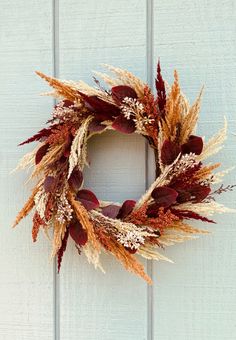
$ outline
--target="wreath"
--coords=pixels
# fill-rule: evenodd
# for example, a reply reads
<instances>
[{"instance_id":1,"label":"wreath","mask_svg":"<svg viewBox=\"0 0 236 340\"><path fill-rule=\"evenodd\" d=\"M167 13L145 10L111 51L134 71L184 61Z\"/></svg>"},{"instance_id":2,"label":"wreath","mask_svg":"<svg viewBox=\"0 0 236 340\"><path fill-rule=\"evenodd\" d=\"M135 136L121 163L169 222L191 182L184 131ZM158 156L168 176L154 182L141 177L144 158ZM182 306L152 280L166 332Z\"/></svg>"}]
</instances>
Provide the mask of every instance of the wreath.
<instances>
[{"instance_id":1,"label":"wreath","mask_svg":"<svg viewBox=\"0 0 236 340\"><path fill-rule=\"evenodd\" d=\"M49 125L19 145L39 141L34 150L23 157L17 168L34 167L30 179L37 180L32 193L22 209L16 217L15 226L34 208L32 234L34 243L41 228L52 240L52 256L57 256L59 271L69 236L73 239L79 254L84 253L91 264L103 270L99 257L102 250L113 255L129 270L140 276L150 284L152 279L145 273L142 264L138 262L135 253L147 259L171 261L157 250L173 244L194 238L194 234L207 233L190 225L189 220L199 220L212 223L211 215L216 212L222 213L231 210L216 202L214 196L233 189L233 185L219 187L212 190L211 186L219 182L227 171L213 172L220 164L203 164L204 160L221 149L226 136L226 121L223 128L207 142L194 133L199 114L202 91L191 106L180 88L178 75L175 70L173 86L169 86L163 79L159 61L155 81L156 97L152 92L150 87L131 73L125 70L105 65L111 75L95 73L105 83L110 87L106 90L94 76L96 87L91 87L84 82L62 81L39 72L35 72L53 88L53 92L47 94L53 95L58 101L53 110L51 119L46 123ZM83 187L83 169L87 165L86 158L87 144L89 139L96 134L100 134L108 130L115 130L127 134L137 133L143 136L154 151L156 176L154 181L138 201L127 200L120 204L99 200L93 192Z\"/></svg>"}]
</instances>

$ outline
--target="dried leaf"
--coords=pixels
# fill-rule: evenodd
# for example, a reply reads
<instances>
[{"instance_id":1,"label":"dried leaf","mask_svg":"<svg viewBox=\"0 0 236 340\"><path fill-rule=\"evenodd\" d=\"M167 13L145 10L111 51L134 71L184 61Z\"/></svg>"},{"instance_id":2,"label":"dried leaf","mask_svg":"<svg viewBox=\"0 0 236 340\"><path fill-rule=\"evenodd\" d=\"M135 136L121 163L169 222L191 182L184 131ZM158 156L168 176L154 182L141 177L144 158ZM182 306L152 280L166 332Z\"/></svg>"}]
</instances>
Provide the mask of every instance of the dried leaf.
<instances>
[{"instance_id":1,"label":"dried leaf","mask_svg":"<svg viewBox=\"0 0 236 340\"><path fill-rule=\"evenodd\" d=\"M87 243L88 239L88 237L87 233L83 228L80 222L75 220L71 221L69 228L70 235L77 245L82 246L83 246Z\"/></svg>"},{"instance_id":2,"label":"dried leaf","mask_svg":"<svg viewBox=\"0 0 236 340\"><path fill-rule=\"evenodd\" d=\"M49 192L54 193L56 189L57 185L57 179L55 177L51 176L47 176L44 181L44 186L45 192Z\"/></svg>"},{"instance_id":3,"label":"dried leaf","mask_svg":"<svg viewBox=\"0 0 236 340\"><path fill-rule=\"evenodd\" d=\"M136 203L136 201L132 200L125 200L120 209L119 213L117 217L121 219L123 219L127 217L132 211Z\"/></svg>"},{"instance_id":4,"label":"dried leaf","mask_svg":"<svg viewBox=\"0 0 236 340\"><path fill-rule=\"evenodd\" d=\"M112 92L112 96L115 102L119 105L120 105L125 97L132 98L137 98L137 95L135 91L132 87L124 85L120 85L112 87L111 92Z\"/></svg>"},{"instance_id":5,"label":"dried leaf","mask_svg":"<svg viewBox=\"0 0 236 340\"><path fill-rule=\"evenodd\" d=\"M67 246L67 244L69 233L69 228L67 228L63 239L62 242L61 246L57 253L58 270L58 274L60 271L61 265L63 256Z\"/></svg>"},{"instance_id":6,"label":"dried leaf","mask_svg":"<svg viewBox=\"0 0 236 340\"><path fill-rule=\"evenodd\" d=\"M200 155L203 149L203 142L202 138L197 136L191 135L189 138L188 142L184 144L181 146L181 150L183 154L195 153L196 155Z\"/></svg>"},{"instance_id":7,"label":"dried leaf","mask_svg":"<svg viewBox=\"0 0 236 340\"><path fill-rule=\"evenodd\" d=\"M120 108L116 106L101 99L96 96L88 96L83 93L80 92L80 94L83 99L85 103L86 108L94 112L96 119L100 121L109 120L110 120L114 117L118 116L120 113Z\"/></svg>"},{"instance_id":8,"label":"dried leaf","mask_svg":"<svg viewBox=\"0 0 236 340\"><path fill-rule=\"evenodd\" d=\"M88 239L91 243L96 251L97 255L100 250L100 245L97 240L96 237L94 230L94 227L91 221L87 210L86 209L79 201L75 200L74 196L75 195L71 192L68 193L68 198L69 202L73 208L76 216L78 220L82 225L85 230L86 230L88 235Z\"/></svg>"},{"instance_id":9,"label":"dried leaf","mask_svg":"<svg viewBox=\"0 0 236 340\"><path fill-rule=\"evenodd\" d=\"M186 187L182 190L178 190L179 196L178 194L177 201L178 203L182 203L190 201L192 201L196 203L198 203L204 200L209 194L211 190L210 187L201 185L202 184L194 184L196 185L191 185L187 187Z\"/></svg>"},{"instance_id":10,"label":"dried leaf","mask_svg":"<svg viewBox=\"0 0 236 340\"><path fill-rule=\"evenodd\" d=\"M135 124L133 120L132 119L128 119L122 114L118 116L113 123L112 126L113 129L126 134L130 134L134 132L135 130Z\"/></svg>"},{"instance_id":11,"label":"dried leaf","mask_svg":"<svg viewBox=\"0 0 236 340\"><path fill-rule=\"evenodd\" d=\"M159 207L168 207L177 201L176 200L176 199L178 195L178 192L175 190L171 188L164 186L160 187L158 187L153 190L151 195L155 202Z\"/></svg>"},{"instance_id":12,"label":"dried leaf","mask_svg":"<svg viewBox=\"0 0 236 340\"><path fill-rule=\"evenodd\" d=\"M161 151L161 160L164 165L169 165L173 163L173 162L178 156L181 151L180 147L175 143L171 141L167 140L165 140L162 146Z\"/></svg>"},{"instance_id":13,"label":"dried leaf","mask_svg":"<svg viewBox=\"0 0 236 340\"><path fill-rule=\"evenodd\" d=\"M36 153L35 158L35 164L37 165L42 159L46 154L49 148L49 144L47 143L40 147Z\"/></svg>"},{"instance_id":14,"label":"dried leaf","mask_svg":"<svg viewBox=\"0 0 236 340\"><path fill-rule=\"evenodd\" d=\"M88 128L89 132L93 133L94 132L100 132L102 131L107 127L101 123L102 122L94 119L90 122L90 123Z\"/></svg>"},{"instance_id":15,"label":"dried leaf","mask_svg":"<svg viewBox=\"0 0 236 340\"><path fill-rule=\"evenodd\" d=\"M99 202L97 198L93 192L89 190L83 189L79 191L78 191L76 196L76 200L80 201L87 210L90 210L95 209L99 207Z\"/></svg>"},{"instance_id":16,"label":"dried leaf","mask_svg":"<svg viewBox=\"0 0 236 340\"><path fill-rule=\"evenodd\" d=\"M78 170L79 169L74 169L71 174L69 180L68 178L68 182L73 191L76 192L81 188L83 181L83 175L82 171Z\"/></svg>"},{"instance_id":17,"label":"dried leaf","mask_svg":"<svg viewBox=\"0 0 236 340\"><path fill-rule=\"evenodd\" d=\"M120 210L120 206L119 206L112 204L107 206L103 208L102 209L102 213L103 215L114 219L117 218L118 214Z\"/></svg>"}]
</instances>

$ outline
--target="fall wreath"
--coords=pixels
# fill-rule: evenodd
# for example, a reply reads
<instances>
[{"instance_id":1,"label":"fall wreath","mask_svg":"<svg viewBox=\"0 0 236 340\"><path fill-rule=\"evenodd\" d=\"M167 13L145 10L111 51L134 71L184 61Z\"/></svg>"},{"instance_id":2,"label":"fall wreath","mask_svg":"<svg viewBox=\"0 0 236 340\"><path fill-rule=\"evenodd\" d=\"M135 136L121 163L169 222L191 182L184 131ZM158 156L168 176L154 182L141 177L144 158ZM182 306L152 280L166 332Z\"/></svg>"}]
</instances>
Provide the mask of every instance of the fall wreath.
<instances>
[{"instance_id":1,"label":"fall wreath","mask_svg":"<svg viewBox=\"0 0 236 340\"><path fill-rule=\"evenodd\" d=\"M202 90L194 103L190 105L180 88L178 75L175 70L173 86L169 86L162 78L159 62L155 84L157 93L155 97L149 86L129 72L125 70L105 65L112 75L96 73L110 88L106 90L95 77L96 87L91 87L83 82L64 81L49 77L40 72L35 72L54 89L51 93L58 101L53 110L51 119L47 122L48 126L19 145L39 141L38 147L24 156L17 168L34 167L31 176L36 182L31 195L17 216L14 227L34 208L32 235L35 242L40 228L52 239L52 256L58 256L58 272L69 236L74 240L79 253L84 252L89 262L104 270L98 258L102 250L113 255L128 269L151 283L150 279L134 254L140 255L147 259L169 260L157 251L158 249L193 238L195 234L208 232L189 225L189 220L199 220L212 223L211 215L216 212L231 211L215 201L215 196L225 191L232 190L233 186L221 186L212 190L212 185L220 182L226 171L213 173L220 163L204 165L203 161L209 156L219 151L226 136L226 126L207 142L194 133L199 114ZM143 136L154 151L155 157L156 179L138 201L128 200L119 205L98 199L93 192L83 187L83 170L86 165L86 157L87 141L94 135L110 129L128 134L137 133ZM52 237L48 231L51 227Z\"/></svg>"}]
</instances>

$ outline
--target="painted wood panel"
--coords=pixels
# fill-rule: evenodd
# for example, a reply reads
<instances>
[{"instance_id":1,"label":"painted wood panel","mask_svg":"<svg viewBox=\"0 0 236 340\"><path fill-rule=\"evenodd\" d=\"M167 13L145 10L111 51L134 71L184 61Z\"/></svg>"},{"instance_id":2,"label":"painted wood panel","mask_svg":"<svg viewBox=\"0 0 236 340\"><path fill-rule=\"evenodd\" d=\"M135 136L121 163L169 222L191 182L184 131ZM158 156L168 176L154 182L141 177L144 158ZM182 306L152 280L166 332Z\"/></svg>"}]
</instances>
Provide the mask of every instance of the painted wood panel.
<instances>
[{"instance_id":1,"label":"painted wood panel","mask_svg":"<svg viewBox=\"0 0 236 340\"><path fill-rule=\"evenodd\" d=\"M69 340L78 339L101 339L105 340L116 339L146 339L147 325L147 311L146 284L126 271L114 260L107 256L102 256L102 262L106 271L105 275L89 265L84 257L78 255L71 243L64 260L64 264L60 278L60 329L61 339ZM102 70L100 63L106 63L129 69L145 79L146 62L145 58L146 50L146 32L145 1L80 1L79 6L77 1L60 1L59 54L59 73L61 78L80 79L90 83L93 69ZM127 136L111 132L94 138L90 143L88 152L91 168L87 170L85 185L93 190L99 197L107 200L122 201L129 198L137 198L145 189L145 147L144 140L137 136Z\"/></svg>"},{"instance_id":2,"label":"painted wood panel","mask_svg":"<svg viewBox=\"0 0 236 340\"><path fill-rule=\"evenodd\" d=\"M31 238L31 221L28 219L22 222L15 230L10 229L16 214L21 208L29 193L30 187L26 186L22 188L21 183L25 182L26 176L21 173L10 176L10 171L15 168L18 159L32 147L17 148L18 143L39 129L48 116L52 104L52 100L40 98L38 94L46 89L34 74L34 69L42 69L46 72L51 72L52 49L51 45L52 25L51 18L52 14L50 2L45 0L39 1L34 0L14 2L10 8L9 1L2 0L1 4L0 17L0 81L1 85L0 96L0 114L1 118L0 125L0 186L1 190L0 199L1 212L0 221L1 226L0 253L0 339L10 340L14 339L21 340L36 340L40 339L49 340L53 339L53 276L52 266L49 262L49 244L42 235L37 245L33 244Z\"/></svg>"},{"instance_id":3,"label":"painted wood panel","mask_svg":"<svg viewBox=\"0 0 236 340\"><path fill-rule=\"evenodd\" d=\"M235 26L236 8L234 1L223 1L219 2L209 1L168 1L162 2L156 0L154 11L154 47L155 57L160 56L165 77L171 82L174 67L179 71L181 83L186 94L193 101L203 83L205 88L198 131L208 138L222 127L225 114L229 123L229 135L223 152L211 158L211 161L220 160L226 168L235 164L235 138L232 134L236 128L236 76L235 72L236 60ZM174 265L164 263L155 264L154 271L155 280L154 291L154 339L178 339L185 340L234 339L236 331L236 291L235 286L236 260L234 247L236 239L234 216L224 215L216 218L218 225L206 226L212 231L211 235L202 237L198 240L167 249L164 253L175 260ZM235 207L235 192L220 199L228 206ZM225 178L225 183L235 183L235 171Z\"/></svg>"},{"instance_id":4,"label":"painted wood panel","mask_svg":"<svg viewBox=\"0 0 236 340\"><path fill-rule=\"evenodd\" d=\"M175 264L155 263L149 265L148 270L153 272L154 286L148 289L145 283L125 271L116 261L105 255L101 259L107 274L97 271L79 255L71 241L64 259L60 276L56 275L53 265L49 260L50 245L41 234L37 244L32 244L30 233L31 223L28 218L13 232L10 227L16 211L20 209L30 190L30 186L20 187L27 177L23 172L13 176L9 176L17 161L32 146L16 149L17 144L42 126L49 116L53 102L50 98L41 97L37 94L48 89L32 72L36 69L68 79L81 79L92 84L92 69L102 71L101 62L129 69L142 78L152 82L150 69L160 56L165 78L171 82L174 67L178 69L183 89L192 102L203 83L205 87L199 131L208 138L223 125L223 114L227 117L229 124L229 134L225 150L218 156L213 157L212 161L220 159L227 168L235 162L236 102L236 54L235 31L236 5L233 0L224 0L217 3L212 0L165 0L119 0L79 0L27 0L15 2L11 9L8 1L2 0L0 15L0 97L1 101L0 150L0 204L1 208L0 269L0 339L33 340L114 340L118 339L137 340L209 340L231 340L235 338L236 328L236 266L235 245L236 237L233 216L220 216L216 218L218 225L208 226L213 233L198 240L166 249L165 254L175 260ZM91 139L88 152L91 166L86 172L86 186L94 191L100 198L122 202L128 198L136 199L145 190L146 172L149 183L153 178L153 158L150 149L145 160L145 143L140 136L127 136L112 132ZM235 192L220 199L230 207L235 207ZM234 171L226 177L226 183L236 183L236 176Z\"/></svg>"}]
</instances>

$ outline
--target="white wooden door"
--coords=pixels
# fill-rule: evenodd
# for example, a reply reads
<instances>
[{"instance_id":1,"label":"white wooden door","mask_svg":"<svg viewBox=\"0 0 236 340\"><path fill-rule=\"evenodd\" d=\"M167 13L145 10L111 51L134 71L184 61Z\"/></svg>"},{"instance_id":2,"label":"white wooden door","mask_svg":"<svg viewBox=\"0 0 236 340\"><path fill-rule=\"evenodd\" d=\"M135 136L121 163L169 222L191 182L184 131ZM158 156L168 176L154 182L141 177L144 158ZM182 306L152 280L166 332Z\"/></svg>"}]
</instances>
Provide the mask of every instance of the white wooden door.
<instances>
[{"instance_id":1,"label":"white wooden door","mask_svg":"<svg viewBox=\"0 0 236 340\"><path fill-rule=\"evenodd\" d=\"M84 261L70 244L64 259L60 276L56 275L55 265L49 261L50 246L42 234L37 244L32 244L30 230L31 223L29 218L14 230L10 228L15 215L22 205L30 189L29 185L21 186L28 175L21 173L9 175L19 158L32 147L17 148L17 144L40 128L48 118L54 101L37 95L47 90L46 85L34 75L34 69L66 79L81 79L91 83L92 69L101 70L100 64L105 63L127 68L150 83L154 80L156 60L160 57L165 78L171 82L174 67L179 71L183 88L190 99L194 99L201 85L205 83L205 93L199 125L199 132L208 137L222 127L224 114L229 122L229 135L223 152L212 160L220 159L226 168L235 164L236 122L236 6L235 0L164 0L24 0L18 1L0 0L0 175L0 340L211 340L234 340L236 336L236 236L234 216L217 216L218 225L211 226L212 235L166 250L167 255L175 260L175 264L161 263L144 263L154 280L154 287L149 287L138 278L124 271L122 267L108 256L104 256L105 275L95 270ZM146 183L152 181L152 154L146 151L143 139L138 136L128 136L110 132L93 139L89 146L89 156L91 167L86 174L87 186L92 188L99 197L119 201L129 198L137 198L144 192ZM235 193L229 193L223 203L235 208ZM227 183L236 183L235 171L225 177Z\"/></svg>"}]
</instances>

